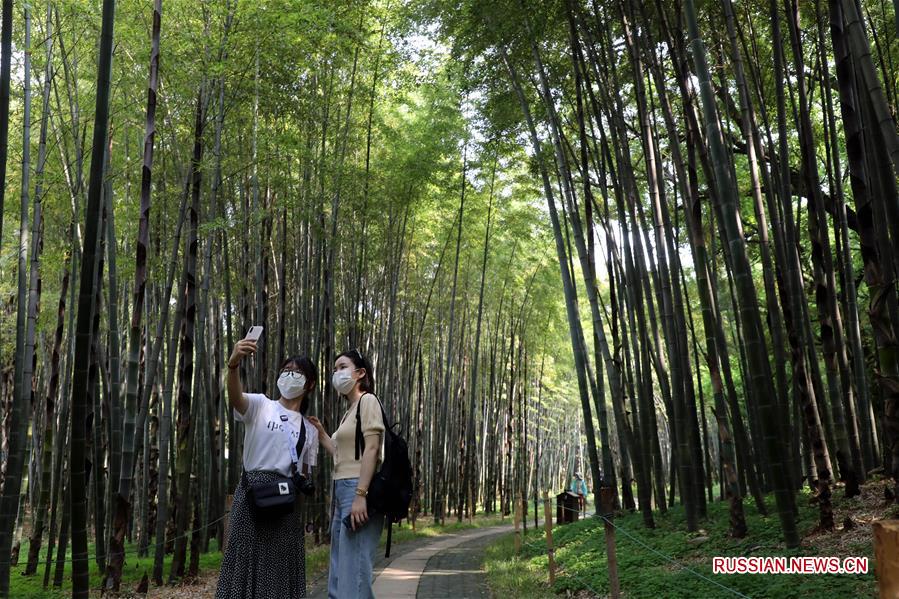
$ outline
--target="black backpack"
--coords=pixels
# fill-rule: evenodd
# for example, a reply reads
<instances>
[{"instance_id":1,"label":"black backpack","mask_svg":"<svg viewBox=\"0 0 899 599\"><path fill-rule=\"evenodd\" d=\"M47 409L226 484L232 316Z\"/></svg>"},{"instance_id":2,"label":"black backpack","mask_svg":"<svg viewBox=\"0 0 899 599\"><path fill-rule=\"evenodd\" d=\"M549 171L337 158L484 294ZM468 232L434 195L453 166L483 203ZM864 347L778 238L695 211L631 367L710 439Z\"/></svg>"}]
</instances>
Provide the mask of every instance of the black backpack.
<instances>
[{"instance_id":1,"label":"black backpack","mask_svg":"<svg viewBox=\"0 0 899 599\"><path fill-rule=\"evenodd\" d=\"M367 500L368 506L372 511L386 515L388 532L385 557L389 557L392 541L392 524L407 518L413 493L412 468L408 453L408 445L404 438L393 430L397 424L389 425L383 406L378 398L374 396L380 407L385 427L384 450L383 460L380 467L374 474L369 485ZM360 413L362 397L360 399L356 414L355 459L359 460L364 449L364 440L362 432Z\"/></svg>"}]
</instances>

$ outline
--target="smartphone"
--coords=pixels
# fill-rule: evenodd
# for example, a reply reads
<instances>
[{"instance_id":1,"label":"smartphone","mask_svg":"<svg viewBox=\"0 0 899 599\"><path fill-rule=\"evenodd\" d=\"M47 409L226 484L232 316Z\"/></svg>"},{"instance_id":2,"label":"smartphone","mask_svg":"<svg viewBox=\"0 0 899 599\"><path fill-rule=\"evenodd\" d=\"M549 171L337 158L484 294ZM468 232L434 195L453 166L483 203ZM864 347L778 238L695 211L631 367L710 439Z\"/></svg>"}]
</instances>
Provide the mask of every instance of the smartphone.
<instances>
[{"instance_id":1,"label":"smartphone","mask_svg":"<svg viewBox=\"0 0 899 599\"><path fill-rule=\"evenodd\" d=\"M258 341L263 331L263 327L258 325L253 325L249 330L244 340L254 341Z\"/></svg>"},{"instance_id":2,"label":"smartphone","mask_svg":"<svg viewBox=\"0 0 899 599\"><path fill-rule=\"evenodd\" d=\"M352 521L352 517L353 516L349 515L342 519L343 524L347 529L347 530L351 532L355 532L353 529Z\"/></svg>"}]
</instances>

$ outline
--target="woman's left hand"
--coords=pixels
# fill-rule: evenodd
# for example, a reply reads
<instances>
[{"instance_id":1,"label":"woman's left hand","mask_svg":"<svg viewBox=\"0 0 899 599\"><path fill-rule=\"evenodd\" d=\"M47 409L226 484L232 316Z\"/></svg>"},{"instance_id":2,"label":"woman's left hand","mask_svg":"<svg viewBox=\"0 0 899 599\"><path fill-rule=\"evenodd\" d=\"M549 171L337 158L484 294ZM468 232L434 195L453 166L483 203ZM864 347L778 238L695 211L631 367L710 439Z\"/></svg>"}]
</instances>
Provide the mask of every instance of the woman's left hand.
<instances>
[{"instance_id":1,"label":"woman's left hand","mask_svg":"<svg viewBox=\"0 0 899 599\"><path fill-rule=\"evenodd\" d=\"M359 496L357 495L354 499L351 508L351 520L353 524L353 529L354 531L365 524L368 520L367 507L367 501L365 497Z\"/></svg>"},{"instance_id":2,"label":"woman's left hand","mask_svg":"<svg viewBox=\"0 0 899 599\"><path fill-rule=\"evenodd\" d=\"M306 416L306 418L321 434L326 435L325 429L321 422L317 417L313 416Z\"/></svg>"}]
</instances>

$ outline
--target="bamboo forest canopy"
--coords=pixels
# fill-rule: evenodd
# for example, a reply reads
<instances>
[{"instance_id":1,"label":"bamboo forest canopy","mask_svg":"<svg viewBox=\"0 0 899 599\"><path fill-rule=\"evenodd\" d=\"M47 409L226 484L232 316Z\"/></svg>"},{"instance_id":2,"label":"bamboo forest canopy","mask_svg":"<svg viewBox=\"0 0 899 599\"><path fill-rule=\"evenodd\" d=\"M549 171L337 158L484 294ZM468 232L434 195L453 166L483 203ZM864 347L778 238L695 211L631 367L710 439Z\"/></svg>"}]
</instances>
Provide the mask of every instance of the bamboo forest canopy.
<instances>
[{"instance_id":1,"label":"bamboo forest canopy","mask_svg":"<svg viewBox=\"0 0 899 599\"><path fill-rule=\"evenodd\" d=\"M275 381L283 357L308 354L321 372L309 411L334 429L345 409L328 381L336 354L355 347L372 358L378 395L410 443L417 490L412 515L512 511L517 500L560 489L576 468L615 490L616 507L641 511L647 527L674 503L684 504L687 530L697 530L716 491L730 503L731 535L747 535L744 508L778 517L787 546L797 546L796 493L807 483L817 497L822 530L833 530L832 492L854 495L874 469L899 478L899 307L895 280L899 250L898 20L886 0L655 0L447 1L135 0L4 2L0 88L1 236L0 369L3 487L0 502L0 557L28 543L28 573L48 576L57 550L57 582L71 542L74 593L86 597L89 566L103 572L106 588L119 588L125 542L156 557L156 584L197 572L197 555L223 534L225 500L239 480L243 430L228 408L222 381L226 355L252 324L266 327L258 356L240 372L247 389L277 396ZM305 507L318 539L327 535L326 502ZM0 596L8 595L10 562L0 562ZM317 488L327 489L327 464L316 469Z\"/></svg>"}]
</instances>

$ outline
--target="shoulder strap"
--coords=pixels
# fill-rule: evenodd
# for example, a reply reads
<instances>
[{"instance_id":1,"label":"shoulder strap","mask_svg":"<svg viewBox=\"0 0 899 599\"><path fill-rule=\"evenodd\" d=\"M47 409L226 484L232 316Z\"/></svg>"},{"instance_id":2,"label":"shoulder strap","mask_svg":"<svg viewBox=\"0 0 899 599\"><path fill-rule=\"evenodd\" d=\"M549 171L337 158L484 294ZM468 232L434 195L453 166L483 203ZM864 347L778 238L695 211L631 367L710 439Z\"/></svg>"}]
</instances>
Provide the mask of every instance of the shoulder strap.
<instances>
[{"instance_id":1,"label":"shoulder strap","mask_svg":"<svg viewBox=\"0 0 899 599\"><path fill-rule=\"evenodd\" d=\"M297 463L299 461L305 448L306 436L307 438L305 418L301 418L300 427L299 439L296 445L298 456Z\"/></svg>"},{"instance_id":2,"label":"shoulder strap","mask_svg":"<svg viewBox=\"0 0 899 599\"><path fill-rule=\"evenodd\" d=\"M302 444L293 445L290 433L287 426L293 426L287 419L281 422L281 429L283 441L291 460L291 464L294 474L299 473L299 458L297 445L301 446L299 451L302 451ZM300 436L300 441L305 442L305 427L301 425ZM279 411L281 415L286 415L286 411L279 406Z\"/></svg>"},{"instance_id":3,"label":"shoulder strap","mask_svg":"<svg viewBox=\"0 0 899 599\"><path fill-rule=\"evenodd\" d=\"M360 416L362 400L368 395L374 396L379 405L382 415L382 419L385 430L385 434L389 428L387 423L386 414L383 405L378 397L372 393L366 393L361 396L357 405L356 415L355 450L355 459L359 460L364 449L364 440L361 425L361 416Z\"/></svg>"},{"instance_id":4,"label":"shoulder strap","mask_svg":"<svg viewBox=\"0 0 899 599\"><path fill-rule=\"evenodd\" d=\"M362 401L367 394L363 394L357 403L357 408L355 418L355 460L360 460L362 452L364 448L364 441L361 424L361 407Z\"/></svg>"},{"instance_id":5,"label":"shoulder strap","mask_svg":"<svg viewBox=\"0 0 899 599\"><path fill-rule=\"evenodd\" d=\"M392 544L392 526L393 522L392 518L388 518L388 531L386 545L385 558L389 558L391 550Z\"/></svg>"}]
</instances>

